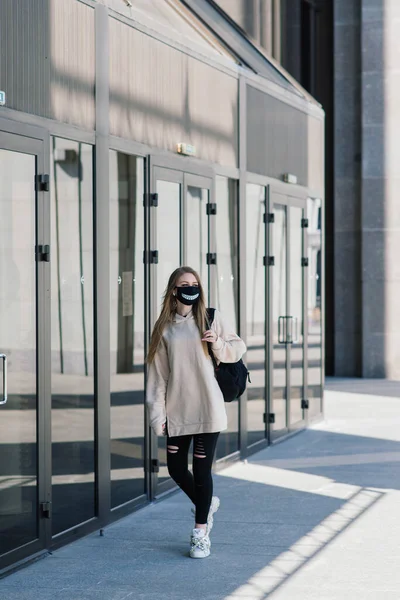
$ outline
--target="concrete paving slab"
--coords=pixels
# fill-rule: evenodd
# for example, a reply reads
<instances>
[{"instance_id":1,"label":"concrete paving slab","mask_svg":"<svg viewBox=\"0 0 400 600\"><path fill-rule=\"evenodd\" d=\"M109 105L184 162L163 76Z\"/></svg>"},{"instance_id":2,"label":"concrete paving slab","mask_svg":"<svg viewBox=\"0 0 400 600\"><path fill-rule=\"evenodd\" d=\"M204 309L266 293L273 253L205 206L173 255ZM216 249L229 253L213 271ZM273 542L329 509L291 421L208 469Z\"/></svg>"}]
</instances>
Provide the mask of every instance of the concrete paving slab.
<instances>
[{"instance_id":1,"label":"concrete paving slab","mask_svg":"<svg viewBox=\"0 0 400 600\"><path fill-rule=\"evenodd\" d=\"M161 502L153 504L106 528L104 537L94 534L58 550L52 555L0 581L0 600L155 600L189 600L200 597L204 600L353 600L400 600L400 526L398 516L400 501L400 400L394 394L400 386L374 384L375 396L364 392L359 382L341 382L327 384L335 388L326 392L326 420L289 440L264 450L250 458L247 464L237 463L215 476L215 487L222 501L212 534L212 555L204 561L194 561L188 558L188 541L192 524L191 505L182 493L175 494Z\"/></svg>"}]
</instances>

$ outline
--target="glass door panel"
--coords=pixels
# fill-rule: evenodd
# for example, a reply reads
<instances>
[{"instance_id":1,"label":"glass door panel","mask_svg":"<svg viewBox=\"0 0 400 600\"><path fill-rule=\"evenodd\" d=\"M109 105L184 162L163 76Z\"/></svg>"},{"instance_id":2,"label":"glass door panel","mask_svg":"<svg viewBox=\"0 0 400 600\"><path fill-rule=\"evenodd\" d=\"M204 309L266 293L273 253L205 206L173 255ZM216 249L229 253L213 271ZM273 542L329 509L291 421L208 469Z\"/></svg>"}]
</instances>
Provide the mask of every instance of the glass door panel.
<instances>
[{"instance_id":1,"label":"glass door panel","mask_svg":"<svg viewBox=\"0 0 400 600\"><path fill-rule=\"evenodd\" d=\"M94 383L94 288L93 269L94 260L93 171L93 149L90 145L53 137L52 141L51 232L52 259L51 264L51 311L52 427L52 534L57 535L94 517L96 513L95 467L95 406Z\"/></svg>"},{"instance_id":2,"label":"glass door panel","mask_svg":"<svg viewBox=\"0 0 400 600\"><path fill-rule=\"evenodd\" d=\"M287 292L287 206L276 203L273 205L274 221L271 225L272 231L272 246L271 255L275 258L275 263L272 267L272 326L273 348L272 367L273 371L272 412L275 416L275 421L271 426L271 430L275 432L286 429L287 425L287 347L286 341L289 327L288 319Z\"/></svg>"},{"instance_id":3,"label":"glass door panel","mask_svg":"<svg viewBox=\"0 0 400 600\"><path fill-rule=\"evenodd\" d=\"M145 479L144 464L145 456L144 391L145 339L144 325L145 321L144 308L145 301L143 252L144 248L144 159L115 151L110 151L110 338L111 380L111 506L114 508L145 494Z\"/></svg>"},{"instance_id":4,"label":"glass door panel","mask_svg":"<svg viewBox=\"0 0 400 600\"><path fill-rule=\"evenodd\" d=\"M181 243L182 236L181 225L182 221L181 217L182 205L183 175L182 173L155 168L155 188L158 194L158 206L154 209L156 222L153 226L153 232L155 224L155 233L154 248L158 250L158 262L155 266L155 296L154 303L156 307L152 325L153 326L161 311L163 298L171 273L181 265L182 252ZM159 468L157 481L159 492L163 490L162 484L169 481L169 477L166 459L166 438L159 436L157 440Z\"/></svg>"},{"instance_id":5,"label":"glass door panel","mask_svg":"<svg viewBox=\"0 0 400 600\"><path fill-rule=\"evenodd\" d=\"M238 218L237 191L237 181L217 175L216 180L216 203L217 213L215 217L215 239L217 259L216 267L211 267L216 270L216 307L235 330L238 331ZM216 452L217 459L230 455L239 449L239 399L225 405L228 418L228 429L219 436Z\"/></svg>"},{"instance_id":6,"label":"glass door panel","mask_svg":"<svg viewBox=\"0 0 400 600\"><path fill-rule=\"evenodd\" d=\"M251 375L251 383L248 383L247 417L248 421L248 446L265 439L266 430L264 420L264 415L266 411L266 373L265 369L266 363L266 291L265 268L263 262L266 252L266 246L265 225L263 219L266 209L266 187L248 183L246 194L246 253L247 293L247 365Z\"/></svg>"},{"instance_id":7,"label":"glass door panel","mask_svg":"<svg viewBox=\"0 0 400 600\"><path fill-rule=\"evenodd\" d=\"M217 274L216 281L216 307L221 311L232 326L238 331L238 212L238 181L220 176L216 176L216 202L217 208L216 221L216 247L217 259L216 270Z\"/></svg>"},{"instance_id":8,"label":"glass door panel","mask_svg":"<svg viewBox=\"0 0 400 600\"><path fill-rule=\"evenodd\" d=\"M309 261L308 274L308 324L308 389L309 409L308 413L310 418L317 416L322 412L322 329L321 304L321 200L316 198L309 198L308 203L307 212L309 223L307 234L308 257Z\"/></svg>"},{"instance_id":9,"label":"glass door panel","mask_svg":"<svg viewBox=\"0 0 400 600\"><path fill-rule=\"evenodd\" d=\"M158 195L156 247L158 251L159 261L157 265L157 318L160 313L162 305L162 297L166 289L169 277L174 270L180 266L181 262L181 184L173 181L157 180L156 188Z\"/></svg>"},{"instance_id":10,"label":"glass door panel","mask_svg":"<svg viewBox=\"0 0 400 600\"><path fill-rule=\"evenodd\" d=\"M304 306L303 299L304 292L303 279L304 268L302 264L303 250L303 234L302 221L304 214L302 207L289 206L289 251L290 265L289 292L289 313L290 317L289 324L291 328L291 342L288 348L290 367L290 394L289 427L303 420L303 410L301 406L304 395L303 385L304 367L304 339L303 334L304 330L303 315Z\"/></svg>"},{"instance_id":11,"label":"glass door panel","mask_svg":"<svg viewBox=\"0 0 400 600\"><path fill-rule=\"evenodd\" d=\"M35 190L36 164L36 155L5 149L0 135L0 556L39 538L39 523L38 496L39 492L38 469L38 399L37 296L37 264L35 260L36 230L36 210L37 202Z\"/></svg>"},{"instance_id":12,"label":"glass door panel","mask_svg":"<svg viewBox=\"0 0 400 600\"><path fill-rule=\"evenodd\" d=\"M207 257L209 253L209 216L207 213L207 206L209 203L210 190L192 185L187 185L185 211L186 216L185 247L185 264L197 271L201 279L204 291L209 304L209 267L207 261Z\"/></svg>"}]
</instances>

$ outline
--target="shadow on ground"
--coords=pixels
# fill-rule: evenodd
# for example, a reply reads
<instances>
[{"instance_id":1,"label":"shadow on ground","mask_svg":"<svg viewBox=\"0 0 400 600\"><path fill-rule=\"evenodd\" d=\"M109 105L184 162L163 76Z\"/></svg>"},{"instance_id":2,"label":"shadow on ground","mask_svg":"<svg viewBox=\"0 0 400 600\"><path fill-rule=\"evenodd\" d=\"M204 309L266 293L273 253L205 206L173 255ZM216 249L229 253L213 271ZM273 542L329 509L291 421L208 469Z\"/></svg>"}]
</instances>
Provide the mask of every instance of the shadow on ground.
<instances>
[{"instance_id":1,"label":"shadow on ground","mask_svg":"<svg viewBox=\"0 0 400 600\"><path fill-rule=\"evenodd\" d=\"M338 378L326 378L325 383L325 389L329 391L342 392L356 394L365 394L375 396L399 398L400 400L400 381L394 381L379 379L370 379Z\"/></svg>"},{"instance_id":2,"label":"shadow on ground","mask_svg":"<svg viewBox=\"0 0 400 600\"><path fill-rule=\"evenodd\" d=\"M104 537L93 535L61 549L45 559L1 581L1 597L10 600L104 600L150 600L161 597L165 600L189 600L200 597L205 600L239 599L264 600L358 519L371 506L379 501L386 489L400 489L400 446L398 442L310 429L285 442L258 453L247 463L237 463L215 477L215 485L222 502L212 535L212 556L206 560L198 561L188 559L188 539L192 525L189 501L179 492L163 502L156 503L108 527Z\"/></svg>"}]
</instances>

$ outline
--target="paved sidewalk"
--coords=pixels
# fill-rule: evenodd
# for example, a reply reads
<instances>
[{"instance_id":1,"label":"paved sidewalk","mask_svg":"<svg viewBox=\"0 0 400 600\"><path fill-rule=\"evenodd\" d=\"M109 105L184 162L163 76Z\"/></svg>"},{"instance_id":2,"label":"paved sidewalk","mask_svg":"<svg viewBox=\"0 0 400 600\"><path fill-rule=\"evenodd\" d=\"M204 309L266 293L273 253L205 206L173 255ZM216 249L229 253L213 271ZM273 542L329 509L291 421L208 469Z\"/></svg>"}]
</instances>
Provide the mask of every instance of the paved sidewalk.
<instances>
[{"instance_id":1,"label":"paved sidewalk","mask_svg":"<svg viewBox=\"0 0 400 600\"><path fill-rule=\"evenodd\" d=\"M223 503L216 516L212 539L212 556L205 560L192 560L187 557L189 533L192 525L189 503L181 492L162 502L143 509L107 528L104 537L95 534L61 549L50 556L0 581L0 600L266 600L400 600L400 383L332 380L327 384L325 422L252 457L247 464L237 463L215 477L216 489Z\"/></svg>"}]
</instances>

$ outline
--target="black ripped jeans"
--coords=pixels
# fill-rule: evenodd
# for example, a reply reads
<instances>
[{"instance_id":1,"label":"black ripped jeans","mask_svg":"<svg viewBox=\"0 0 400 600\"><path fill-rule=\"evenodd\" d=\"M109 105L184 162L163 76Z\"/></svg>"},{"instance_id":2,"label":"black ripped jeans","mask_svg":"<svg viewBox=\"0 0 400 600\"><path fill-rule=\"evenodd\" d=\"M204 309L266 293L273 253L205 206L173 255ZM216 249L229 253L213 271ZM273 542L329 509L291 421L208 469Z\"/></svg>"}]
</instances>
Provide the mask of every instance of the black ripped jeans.
<instances>
[{"instance_id":1,"label":"black ripped jeans","mask_svg":"<svg viewBox=\"0 0 400 600\"><path fill-rule=\"evenodd\" d=\"M186 494L194 504L196 508L196 524L206 524L213 494L213 482L211 473L213 460L219 433L203 433L205 434L188 435L173 437L167 437L167 464L169 473L172 478ZM188 458L189 448L193 437L193 475L188 469Z\"/></svg>"}]
</instances>

